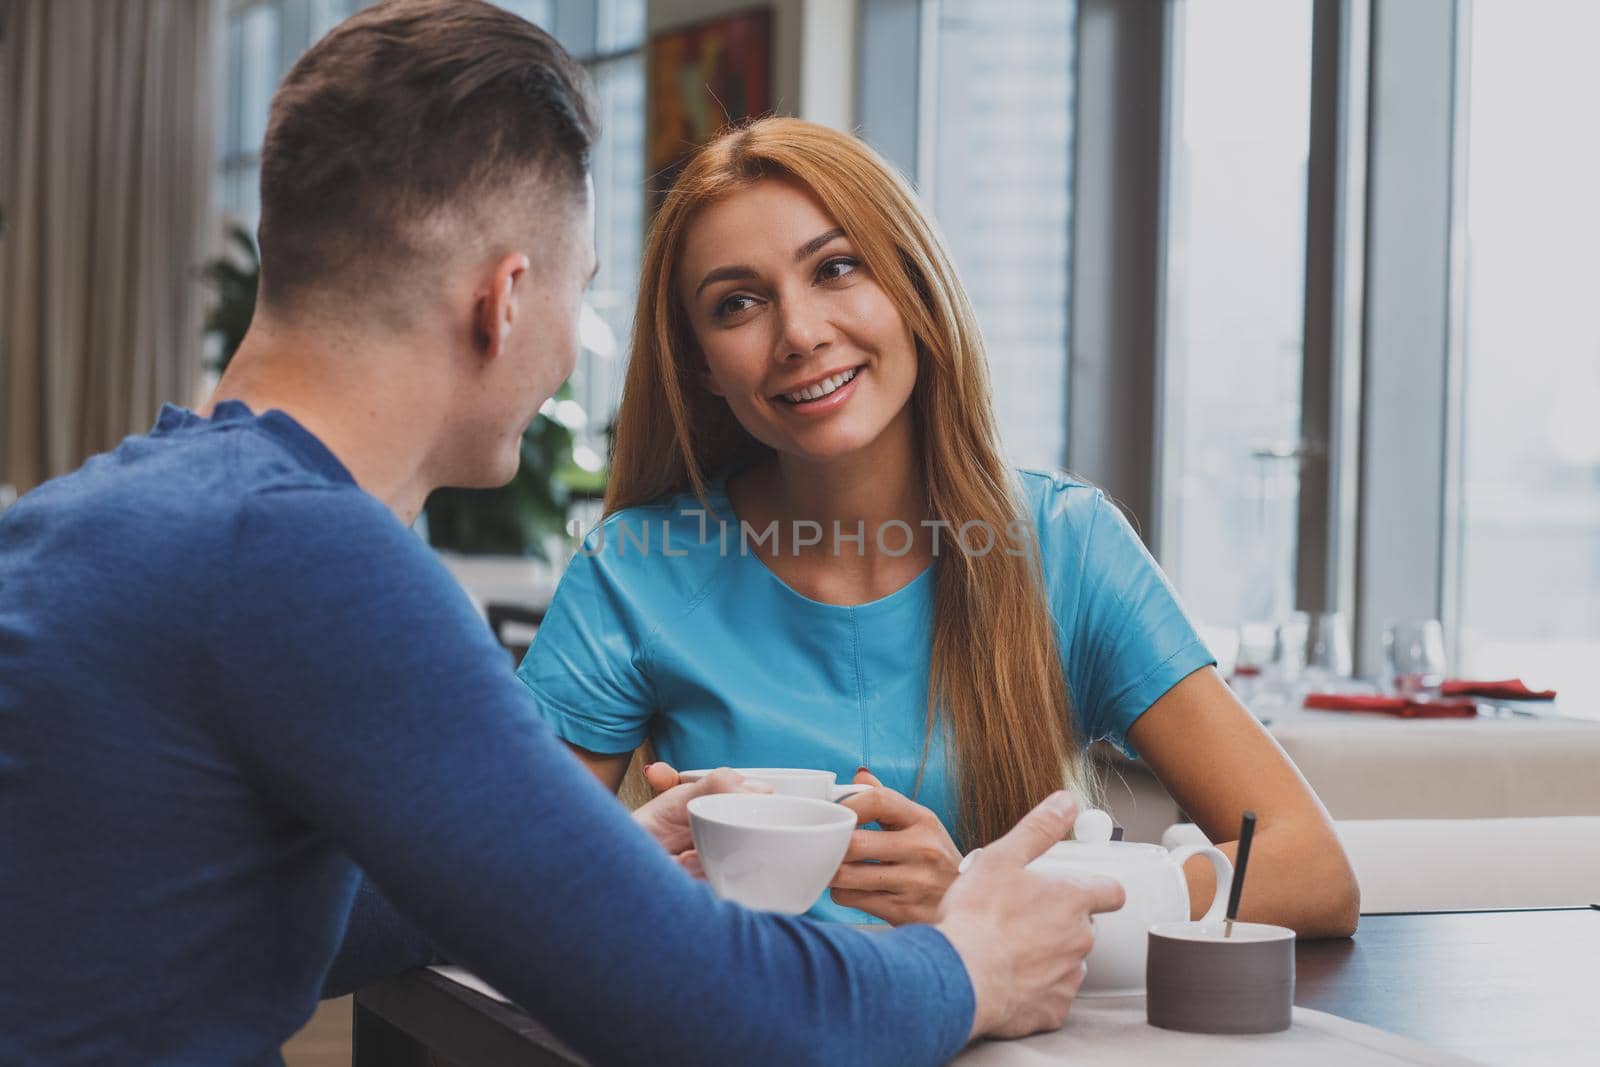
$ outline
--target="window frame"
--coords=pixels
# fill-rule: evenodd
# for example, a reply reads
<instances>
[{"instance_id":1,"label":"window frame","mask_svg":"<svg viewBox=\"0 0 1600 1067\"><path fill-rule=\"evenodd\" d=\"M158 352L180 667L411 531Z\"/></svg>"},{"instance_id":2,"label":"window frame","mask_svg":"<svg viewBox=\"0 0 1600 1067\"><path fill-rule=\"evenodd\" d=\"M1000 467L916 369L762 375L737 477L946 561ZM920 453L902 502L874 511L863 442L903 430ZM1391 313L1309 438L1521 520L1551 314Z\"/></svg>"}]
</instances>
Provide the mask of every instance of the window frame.
<instances>
[{"instance_id":1,"label":"window frame","mask_svg":"<svg viewBox=\"0 0 1600 1067\"><path fill-rule=\"evenodd\" d=\"M1300 481L1294 600L1301 611L1343 611L1353 622L1357 672L1373 676L1381 669L1383 624L1391 618L1441 618L1455 642L1458 556L1449 532L1459 516L1463 300L1463 107L1470 0L1314 0L1306 220ZM1068 359L1067 466L1114 496L1158 556L1162 530L1164 332L1169 127L1175 113L1181 0L1132 4L1117 0L1079 0ZM906 172L929 181L928 40L939 0L860 0L859 111L863 130ZM1422 536L1388 537L1392 530L1423 531Z\"/></svg>"},{"instance_id":2,"label":"window frame","mask_svg":"<svg viewBox=\"0 0 1600 1067\"><path fill-rule=\"evenodd\" d=\"M1383 661L1382 626L1392 618L1442 618L1454 641L1453 550L1447 533L1459 509L1458 445L1462 339L1464 25L1468 0L1314 0L1311 109L1308 159L1299 506L1295 580L1297 609L1344 612L1353 622L1357 673L1376 676ZM1105 143L1163 132L1159 159L1129 155L1107 193L1092 183L1079 182L1077 219L1117 219L1108 231L1138 247L1122 254L1146 264L1165 260L1166 127L1175 108L1177 6L1190 0L1148 5L1082 0L1079 17L1103 21L1104 53L1132 70L1133 85L1110 76L1078 85L1080 143L1088 154L1097 116L1114 116ZM1121 320L1124 344L1083 336L1074 345L1072 414L1117 411L1112 429L1068 455L1075 469L1107 486L1141 523L1147 544L1161 545L1162 413L1106 383L1091 397L1080 374L1115 352L1123 381L1151 382L1159 397L1164 369L1161 338L1139 333L1133 316L1165 313L1160 278L1127 266L1120 275L1084 270L1074 276L1075 326ZM1080 265L1107 254L1108 236L1080 232L1075 250ZM1117 197L1137 187L1160 189L1160 200L1120 212ZM1427 531L1421 537L1389 538L1392 530ZM1080 40L1089 54L1091 29L1080 24ZM1132 99L1131 117L1117 113L1117 104ZM1127 416L1153 410L1148 421ZM1103 372L1089 381L1112 382Z\"/></svg>"},{"instance_id":3,"label":"window frame","mask_svg":"<svg viewBox=\"0 0 1600 1067\"><path fill-rule=\"evenodd\" d=\"M1459 411L1464 333L1464 89L1467 10L1459 0L1424 0L1412 3L1373 3L1367 184L1364 368L1356 598L1358 668L1375 675L1383 662L1382 629L1392 619L1441 618L1452 646L1457 634L1449 532L1459 510ZM1414 537L1391 537L1395 530L1414 532Z\"/></svg>"}]
</instances>

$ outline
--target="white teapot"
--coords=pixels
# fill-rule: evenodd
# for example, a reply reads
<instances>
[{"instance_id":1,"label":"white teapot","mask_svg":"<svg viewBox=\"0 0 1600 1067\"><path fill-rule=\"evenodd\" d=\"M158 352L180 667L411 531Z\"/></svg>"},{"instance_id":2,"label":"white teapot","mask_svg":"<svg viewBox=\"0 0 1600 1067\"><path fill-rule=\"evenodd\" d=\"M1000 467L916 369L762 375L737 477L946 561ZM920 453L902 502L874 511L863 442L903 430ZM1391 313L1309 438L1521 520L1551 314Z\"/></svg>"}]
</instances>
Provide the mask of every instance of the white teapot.
<instances>
[{"instance_id":1,"label":"white teapot","mask_svg":"<svg viewBox=\"0 0 1600 1067\"><path fill-rule=\"evenodd\" d=\"M1202 922L1222 919L1233 868L1228 858L1213 846L1185 846L1170 851L1158 845L1111 841L1112 821L1106 813L1092 809L1080 813L1075 826L1075 840L1058 843L1030 864L1029 868L1051 876L1105 875L1122 883L1127 899L1120 910L1093 916L1095 943L1086 963L1087 971L1079 996L1144 995L1148 929L1155 924L1189 919L1189 892L1181 867L1194 855L1205 855L1214 867L1217 889L1212 903ZM963 870L979 849L962 861Z\"/></svg>"}]
</instances>

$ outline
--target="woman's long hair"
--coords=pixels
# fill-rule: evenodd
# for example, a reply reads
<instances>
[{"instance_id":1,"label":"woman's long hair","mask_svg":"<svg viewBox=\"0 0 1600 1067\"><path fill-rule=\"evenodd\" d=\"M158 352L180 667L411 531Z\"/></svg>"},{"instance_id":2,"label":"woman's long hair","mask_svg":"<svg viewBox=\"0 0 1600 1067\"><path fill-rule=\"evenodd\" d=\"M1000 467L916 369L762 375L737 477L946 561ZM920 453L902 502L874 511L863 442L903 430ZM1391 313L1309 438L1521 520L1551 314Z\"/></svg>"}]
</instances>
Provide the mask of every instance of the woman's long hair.
<instances>
[{"instance_id":1,"label":"woman's long hair","mask_svg":"<svg viewBox=\"0 0 1600 1067\"><path fill-rule=\"evenodd\" d=\"M812 191L845 233L912 332L918 352L918 375L911 399L930 518L952 524L984 521L1000 543L1009 524L1027 518L1014 477L1003 461L992 407L985 352L976 319L941 239L901 176L859 140L820 125L790 118L766 118L726 132L697 152L677 179L657 213L645 252L631 352L615 434L605 505L607 514L690 490L705 501L707 476L769 453L700 381L698 344L675 289L675 276L689 229L705 207L768 176L795 180ZM968 848L994 840L1064 781L1094 793L1086 761L1074 736L1054 624L1046 602L1036 542L1027 554L946 552L938 558L924 760L935 729L947 731L961 807L960 837ZM1029 520L1011 530L1034 528Z\"/></svg>"}]
</instances>

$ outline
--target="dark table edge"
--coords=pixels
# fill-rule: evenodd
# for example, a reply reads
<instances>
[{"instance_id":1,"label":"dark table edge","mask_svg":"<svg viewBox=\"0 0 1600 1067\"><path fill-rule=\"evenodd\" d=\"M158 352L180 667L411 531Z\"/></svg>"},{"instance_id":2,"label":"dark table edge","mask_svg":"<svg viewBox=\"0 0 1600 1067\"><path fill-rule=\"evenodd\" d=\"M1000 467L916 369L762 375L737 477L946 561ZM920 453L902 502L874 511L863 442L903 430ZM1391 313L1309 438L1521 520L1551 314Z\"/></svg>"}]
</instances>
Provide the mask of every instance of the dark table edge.
<instances>
[{"instance_id":1,"label":"dark table edge","mask_svg":"<svg viewBox=\"0 0 1600 1067\"><path fill-rule=\"evenodd\" d=\"M518 1007L504 1003L429 969L419 969L360 990L356 995L354 1067L420 1067L433 1061L423 1056L402 1063L396 1052L395 1031L448 1060L486 1067L582 1067L585 1062ZM1390 917L1600 911L1600 903L1551 907L1462 909L1445 911L1375 912L1360 916L1362 920ZM413 1011L418 997L434 993L447 997L444 1007L431 996L427 1013ZM1355 939L1335 939L1353 946ZM426 983L421 992L411 983ZM485 1019L497 1025L483 1026Z\"/></svg>"},{"instance_id":2,"label":"dark table edge","mask_svg":"<svg viewBox=\"0 0 1600 1067\"><path fill-rule=\"evenodd\" d=\"M448 1061L480 1067L580 1067L586 1063L523 1010L483 994L424 967L362 989L355 995L354 1067L398 1067L394 1030ZM419 998L426 998L427 1012L415 1010ZM418 1058L417 1065L434 1062L429 1058Z\"/></svg>"},{"instance_id":3,"label":"dark table edge","mask_svg":"<svg viewBox=\"0 0 1600 1067\"><path fill-rule=\"evenodd\" d=\"M1377 912L1363 913L1359 919L1402 916L1407 917L1417 917L1441 915L1508 914L1600 910L1600 903L1585 905L1543 906L1507 908L1473 908L1441 910Z\"/></svg>"}]
</instances>

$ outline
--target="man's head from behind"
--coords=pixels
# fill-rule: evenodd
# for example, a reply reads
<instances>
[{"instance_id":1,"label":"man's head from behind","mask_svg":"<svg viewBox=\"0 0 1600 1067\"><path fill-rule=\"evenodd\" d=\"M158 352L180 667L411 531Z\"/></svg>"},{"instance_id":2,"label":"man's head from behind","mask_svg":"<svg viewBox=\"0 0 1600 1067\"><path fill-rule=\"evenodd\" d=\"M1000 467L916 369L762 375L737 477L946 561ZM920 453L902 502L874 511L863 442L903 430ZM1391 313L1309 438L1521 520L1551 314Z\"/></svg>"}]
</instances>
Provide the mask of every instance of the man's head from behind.
<instances>
[{"instance_id":1,"label":"man's head from behind","mask_svg":"<svg viewBox=\"0 0 1600 1067\"><path fill-rule=\"evenodd\" d=\"M446 383L457 454L443 457L448 484L500 485L515 472L518 436L541 402L570 374L576 355L576 324L581 294L594 269L589 157L598 130L592 93L584 71L542 30L482 0L387 0L343 23L302 56L273 99L261 166L261 313L279 322L336 326L345 337L400 339L428 344L429 377Z\"/></svg>"}]
</instances>

